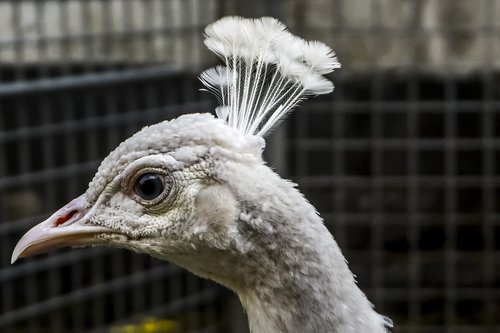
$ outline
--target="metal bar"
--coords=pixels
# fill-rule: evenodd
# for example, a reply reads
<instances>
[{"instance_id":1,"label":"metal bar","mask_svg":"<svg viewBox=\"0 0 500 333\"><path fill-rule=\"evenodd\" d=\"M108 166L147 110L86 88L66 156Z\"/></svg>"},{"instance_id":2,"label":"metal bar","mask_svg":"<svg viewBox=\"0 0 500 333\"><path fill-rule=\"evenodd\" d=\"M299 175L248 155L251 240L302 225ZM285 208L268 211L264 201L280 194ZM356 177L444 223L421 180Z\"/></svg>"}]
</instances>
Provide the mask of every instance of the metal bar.
<instances>
[{"instance_id":1,"label":"metal bar","mask_svg":"<svg viewBox=\"0 0 500 333\"><path fill-rule=\"evenodd\" d=\"M16 264L12 266L5 267L0 270L0 282L6 283L13 280L21 278L22 276L33 275L44 270L48 270L67 265L77 263L84 260L89 259L108 254L113 250L105 248L89 248L91 249L78 250L74 250L70 252L67 252L42 258L37 258L37 260L30 260Z\"/></svg>"},{"instance_id":2,"label":"metal bar","mask_svg":"<svg viewBox=\"0 0 500 333\"><path fill-rule=\"evenodd\" d=\"M326 139L318 139L296 138L291 140L291 144L299 150L324 149L343 147L350 150L365 150L374 147L378 149L401 149L406 148L407 144L404 140L377 138L358 139L360 138L350 139L345 139L341 142L337 141L332 142ZM453 148L459 148L467 150L480 149L485 146L492 149L498 149L500 146L499 140L494 138L474 139L467 138L463 139L457 138L452 142L437 138L430 138L426 139L418 139L413 143L414 147L420 150L429 149L433 151L438 151Z\"/></svg>"},{"instance_id":3,"label":"metal bar","mask_svg":"<svg viewBox=\"0 0 500 333\"><path fill-rule=\"evenodd\" d=\"M385 215L383 207L383 187L377 186L375 182L382 174L382 150L379 145L372 144L370 152L370 170L373 184L370 193L373 201L372 216L370 226L371 232L370 257L371 287L377 290L382 290L384 276L382 252L378 250L383 247L383 219ZM369 48L371 66L375 68L377 59L381 53L379 49L381 35L376 35L377 28L381 26L381 6L379 0L371 0L370 6L371 10L370 21L370 27L372 28L371 41ZM382 140L382 133L381 112L376 112L372 117L370 127L370 137L372 143ZM385 80L383 73L377 73L372 80L370 85L371 99L377 101L382 99L382 90ZM379 310L383 312L384 306L381 293L376 292L372 296L372 302L376 305Z\"/></svg>"},{"instance_id":4,"label":"metal bar","mask_svg":"<svg viewBox=\"0 0 500 333\"><path fill-rule=\"evenodd\" d=\"M345 183L351 185L369 185L372 181L375 186L381 186L385 185L392 186L404 186L408 181L406 176L382 176L378 177L373 180L369 177L359 176L344 176L341 178L337 178L333 176L309 176L298 176L294 178L302 187L306 188L310 186L315 186L315 187L329 183L333 183L337 185ZM484 177L480 176L463 176L455 178L453 177L446 178L441 175L436 176L419 176L419 186L439 187L450 186L454 184L465 187L478 186L484 181ZM495 176L487 180L497 187L500 182L500 176Z\"/></svg>"},{"instance_id":5,"label":"metal bar","mask_svg":"<svg viewBox=\"0 0 500 333\"><path fill-rule=\"evenodd\" d=\"M42 159L42 165L43 169L52 169L55 165L54 140L53 136L48 136L39 141L41 144L40 150L43 150ZM49 297L53 297L61 293L61 284L60 271L52 270L48 272L50 284L47 287ZM44 207L56 207L56 187L51 184L47 183L43 187L43 203ZM42 123L46 123L50 122L50 115L49 111L52 107L47 99L42 99L40 104L41 110ZM52 332L61 332L63 323L61 316L49 316L49 330Z\"/></svg>"},{"instance_id":6,"label":"metal bar","mask_svg":"<svg viewBox=\"0 0 500 333\"><path fill-rule=\"evenodd\" d=\"M4 98L8 96L32 93L44 93L62 90L74 89L88 87L98 87L115 84L121 84L132 81L149 80L153 79L177 77L181 75L182 71L178 69L170 68L163 66L150 67L135 69L131 69L112 72L94 73L81 76L77 76L48 79L43 79L35 81L18 82L7 84L0 84L0 98Z\"/></svg>"},{"instance_id":7,"label":"metal bar","mask_svg":"<svg viewBox=\"0 0 500 333\"><path fill-rule=\"evenodd\" d=\"M457 164L455 143L457 135L455 116L456 117L455 111L457 103L457 93L455 85L451 78L447 78L445 87L446 93L445 126L445 130L446 136L444 140L448 143L445 153L446 157L445 169L446 189L446 199L445 203L446 211L445 228L446 232L445 259L445 284L444 291L445 295L444 316L445 333L453 333L451 327L455 325L457 321L456 312L457 301L456 268L457 256L456 231L456 221L454 217L457 210L457 198L456 194L458 187L456 173L457 175ZM451 72L449 65L445 68Z\"/></svg>"},{"instance_id":8,"label":"metal bar","mask_svg":"<svg viewBox=\"0 0 500 333\"><path fill-rule=\"evenodd\" d=\"M382 100L378 101L374 100L361 101L355 100L335 100L335 105L343 106L338 112L353 114L365 113L369 110L375 113L380 112L384 113L388 111L399 112L403 113L414 112L418 113L427 112L435 114L443 114L443 109L446 105L446 101L442 100L418 100L414 101L418 109L407 109L408 101L396 101ZM456 107L455 111L457 114L463 112L470 112L481 108L483 101L479 100L460 100L460 103L455 106ZM333 112L329 108L331 101L314 101L314 103L309 103L305 106L313 112L324 113L328 113ZM496 100L487 101L491 107L498 108L500 107L500 101ZM448 80L454 81L454 77ZM364 81L360 79L359 82Z\"/></svg>"},{"instance_id":9,"label":"metal bar","mask_svg":"<svg viewBox=\"0 0 500 333\"><path fill-rule=\"evenodd\" d=\"M80 120L69 121L65 123L58 123L33 127L24 127L10 131L0 132L0 143L8 141L40 137L43 137L47 135L73 133L86 131L99 128L114 128L128 124L141 121L147 122L152 121L160 121L165 119L167 115L171 115L176 116L194 110L201 112L211 110L212 102L194 102L192 103L185 103L181 105L175 105L163 106L156 109L150 110L155 112L147 112L147 110L133 111L119 114L115 113L104 116L96 116L90 117Z\"/></svg>"},{"instance_id":10,"label":"metal bar","mask_svg":"<svg viewBox=\"0 0 500 333\"><path fill-rule=\"evenodd\" d=\"M56 310L62 307L82 302L90 299L94 299L98 296L121 291L128 288L143 284L147 282L167 277L178 272L179 268L172 265L166 265L149 270L142 271L117 279L102 283L96 284L90 287L78 289L68 294L61 295L41 302L38 302L20 309L4 314L0 315L0 325L3 325L39 315Z\"/></svg>"},{"instance_id":11,"label":"metal bar","mask_svg":"<svg viewBox=\"0 0 500 333\"><path fill-rule=\"evenodd\" d=\"M495 190L494 185L488 181L495 173L494 149L486 141L495 138L494 121L494 110L491 106L491 103L494 99L494 88L495 84L492 71L493 51L492 44L486 41L483 56L483 60L485 65L482 74L483 89L482 124L483 156L482 167L483 183L481 184L483 200L481 209L484 215L483 219L482 234L485 243L482 261L482 268L483 282L484 286L495 286L495 262L494 258L495 254L495 221L493 215L495 208ZM495 325L500 323L496 320L497 316L497 304L498 300L489 293L482 292L481 297L485 303L485 324L493 330ZM486 22L485 26L494 25L495 21L495 10L493 0L488 0L484 8L483 14ZM495 166L500 169L500 165Z\"/></svg>"},{"instance_id":12,"label":"metal bar","mask_svg":"<svg viewBox=\"0 0 500 333\"><path fill-rule=\"evenodd\" d=\"M0 179L0 188L2 191L10 187L16 187L26 185L32 185L36 183L42 183L53 180L74 177L96 169L100 161L97 160L63 167L34 172L29 172L23 173L18 176L12 176L8 178L4 178Z\"/></svg>"}]
</instances>

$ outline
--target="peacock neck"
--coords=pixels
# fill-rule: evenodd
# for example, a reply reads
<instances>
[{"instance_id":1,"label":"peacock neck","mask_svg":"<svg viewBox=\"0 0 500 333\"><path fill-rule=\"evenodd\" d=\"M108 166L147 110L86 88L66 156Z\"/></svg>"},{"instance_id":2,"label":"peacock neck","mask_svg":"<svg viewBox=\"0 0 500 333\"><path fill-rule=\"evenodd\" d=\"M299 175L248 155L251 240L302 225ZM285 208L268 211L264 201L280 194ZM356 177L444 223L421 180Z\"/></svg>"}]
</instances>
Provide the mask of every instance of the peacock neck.
<instances>
[{"instance_id":1,"label":"peacock neck","mask_svg":"<svg viewBox=\"0 0 500 333\"><path fill-rule=\"evenodd\" d=\"M249 199L244 207L238 224L242 234L249 235L254 249L260 249L255 253L249 252L248 261L253 262L252 270L247 273L244 283L236 290L247 312L252 333L302 333L306 332L329 333L386 333L387 319L374 311L372 306L358 286L337 244L312 205L308 203L292 183L282 179L265 166L262 170L253 170L253 175L249 174L259 191L245 194L245 198ZM259 180L265 178L265 184Z\"/></svg>"},{"instance_id":2,"label":"peacock neck","mask_svg":"<svg viewBox=\"0 0 500 333\"><path fill-rule=\"evenodd\" d=\"M281 257L285 265L278 265L274 274L256 282L253 286L238 292L241 301L247 312L251 333L302 333L306 332L351 333L369 332L374 333L386 333L384 318L376 313L365 296L357 286L352 274L349 270L345 260L335 242L329 235L325 227L322 238L330 238L329 242L320 239L317 245L309 243L309 250L307 256L303 256L303 252L296 249L282 249L289 252L293 259ZM317 255L311 256L314 251Z\"/></svg>"}]
</instances>

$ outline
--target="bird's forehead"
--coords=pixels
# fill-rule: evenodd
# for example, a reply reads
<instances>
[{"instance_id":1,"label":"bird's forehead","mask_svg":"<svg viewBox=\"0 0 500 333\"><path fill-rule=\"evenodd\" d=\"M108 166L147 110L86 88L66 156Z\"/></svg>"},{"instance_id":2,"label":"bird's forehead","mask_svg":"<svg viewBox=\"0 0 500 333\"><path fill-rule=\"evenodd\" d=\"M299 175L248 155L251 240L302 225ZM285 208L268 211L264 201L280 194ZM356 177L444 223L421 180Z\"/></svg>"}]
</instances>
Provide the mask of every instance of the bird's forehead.
<instances>
[{"instance_id":1,"label":"bird's forehead","mask_svg":"<svg viewBox=\"0 0 500 333\"><path fill-rule=\"evenodd\" d=\"M263 147L263 139L256 137L251 137L243 135L235 129L228 126L222 121L209 114L188 114L170 121L166 121L153 125L144 128L123 142L103 160L85 194L88 203L93 204L107 185L131 163L140 158L145 156L163 153L170 153L177 161L191 164L206 154L214 147L222 147L238 153L250 153L259 155Z\"/></svg>"}]
</instances>

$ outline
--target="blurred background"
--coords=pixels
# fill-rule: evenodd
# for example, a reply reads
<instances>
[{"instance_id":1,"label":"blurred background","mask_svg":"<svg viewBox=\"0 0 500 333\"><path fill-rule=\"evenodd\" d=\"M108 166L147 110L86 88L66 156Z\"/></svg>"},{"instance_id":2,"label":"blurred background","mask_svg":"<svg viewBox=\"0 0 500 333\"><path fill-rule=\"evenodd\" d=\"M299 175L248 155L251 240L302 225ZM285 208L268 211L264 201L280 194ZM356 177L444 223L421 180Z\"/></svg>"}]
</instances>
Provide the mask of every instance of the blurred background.
<instances>
[{"instance_id":1,"label":"blurred background","mask_svg":"<svg viewBox=\"0 0 500 333\"><path fill-rule=\"evenodd\" d=\"M251 1L209 0L0 0L0 332L109 332L113 333L224 332L246 332L246 320L235 296L223 288L169 264L116 249L66 249L9 265L11 252L22 233L85 190L103 156L142 126L190 112L213 112L215 99L200 90L197 73L218 61L202 45L204 26L225 14L280 17L298 36L325 41L336 51L343 67L331 76L337 86L333 94L305 102L270 139L266 155L270 164L282 175L293 180L318 209L343 250L361 286L379 311L395 320L394 333L426 332L473 333L500 332L500 0L255 0Z\"/></svg>"}]
</instances>

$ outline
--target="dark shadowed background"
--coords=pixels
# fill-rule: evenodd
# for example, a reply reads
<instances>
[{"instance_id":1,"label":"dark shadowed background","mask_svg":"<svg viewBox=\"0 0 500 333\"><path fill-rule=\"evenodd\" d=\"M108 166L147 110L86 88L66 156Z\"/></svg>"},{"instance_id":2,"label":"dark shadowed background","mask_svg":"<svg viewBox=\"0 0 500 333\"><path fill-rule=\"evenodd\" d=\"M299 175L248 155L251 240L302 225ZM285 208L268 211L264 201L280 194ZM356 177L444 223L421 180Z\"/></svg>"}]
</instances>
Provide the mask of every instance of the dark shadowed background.
<instances>
[{"instance_id":1,"label":"dark shadowed background","mask_svg":"<svg viewBox=\"0 0 500 333\"><path fill-rule=\"evenodd\" d=\"M224 15L275 16L283 20L296 35L327 42L337 53L344 68L330 76L337 86L333 94L305 102L269 140L265 158L282 175L295 181L321 214L343 250L361 286L380 312L393 318L396 332L500 333L500 0L255 0L251 1L195 0L0 0L0 332L108 332L113 333L246 332L246 321L235 297L223 288L197 278L183 270L148 257L114 249L65 249L10 265L11 250L23 232L84 191L103 156L142 126L190 112L211 112L216 104L212 97L198 90L201 86L196 77L199 72L217 61L202 45L204 26Z\"/></svg>"}]
</instances>

